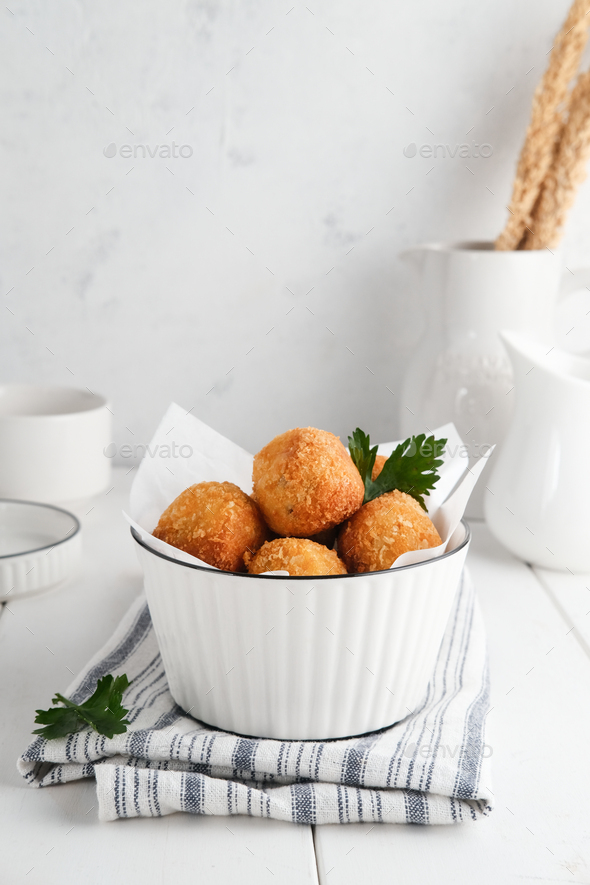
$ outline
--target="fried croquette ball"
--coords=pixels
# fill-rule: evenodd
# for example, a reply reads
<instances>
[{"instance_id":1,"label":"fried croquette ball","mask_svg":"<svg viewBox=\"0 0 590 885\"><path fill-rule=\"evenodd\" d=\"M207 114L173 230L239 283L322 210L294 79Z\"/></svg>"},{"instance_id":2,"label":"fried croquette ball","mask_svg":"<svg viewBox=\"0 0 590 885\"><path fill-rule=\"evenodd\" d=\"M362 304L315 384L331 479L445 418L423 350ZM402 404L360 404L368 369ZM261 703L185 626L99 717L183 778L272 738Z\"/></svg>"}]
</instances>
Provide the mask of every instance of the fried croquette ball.
<instances>
[{"instance_id":1,"label":"fried croquette ball","mask_svg":"<svg viewBox=\"0 0 590 885\"><path fill-rule=\"evenodd\" d=\"M244 571L243 555L250 550L254 553L271 536L256 503L237 486L229 482L203 482L189 487L178 496L163 513L154 532L154 536L220 569L228 571Z\"/></svg>"},{"instance_id":2,"label":"fried croquette ball","mask_svg":"<svg viewBox=\"0 0 590 885\"><path fill-rule=\"evenodd\" d=\"M309 427L290 430L276 437L254 457L253 476L253 496L259 505L269 527L279 535L304 538L311 536L337 525L350 516L361 506L364 495L364 486L358 470L338 437L328 432Z\"/></svg>"},{"instance_id":3,"label":"fried croquette ball","mask_svg":"<svg viewBox=\"0 0 590 885\"><path fill-rule=\"evenodd\" d=\"M371 478L374 482L381 472L386 461L388 457L381 455L377 455L375 461L372 472Z\"/></svg>"},{"instance_id":4,"label":"fried croquette ball","mask_svg":"<svg viewBox=\"0 0 590 885\"><path fill-rule=\"evenodd\" d=\"M310 576L346 574L347 570L335 551L328 549L324 546L307 539L291 538L279 538L265 543L253 557L248 551L243 558L250 574L260 574L267 571L286 570L290 576Z\"/></svg>"},{"instance_id":5,"label":"fried croquette ball","mask_svg":"<svg viewBox=\"0 0 590 885\"><path fill-rule=\"evenodd\" d=\"M388 569L402 553L433 547L441 543L440 536L426 513L414 498L398 490L394 490L367 503L346 522L340 531L338 539L338 551L349 572L367 572Z\"/></svg>"}]
</instances>

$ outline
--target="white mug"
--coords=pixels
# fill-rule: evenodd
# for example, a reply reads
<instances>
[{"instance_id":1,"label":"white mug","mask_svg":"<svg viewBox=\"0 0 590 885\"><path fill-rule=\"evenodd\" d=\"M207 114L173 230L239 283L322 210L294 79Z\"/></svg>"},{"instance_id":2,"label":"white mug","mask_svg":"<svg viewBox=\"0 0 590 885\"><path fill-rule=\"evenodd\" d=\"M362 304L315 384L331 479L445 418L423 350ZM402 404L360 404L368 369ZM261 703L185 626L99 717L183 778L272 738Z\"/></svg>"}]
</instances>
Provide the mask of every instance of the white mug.
<instances>
[{"instance_id":1,"label":"white mug","mask_svg":"<svg viewBox=\"0 0 590 885\"><path fill-rule=\"evenodd\" d=\"M110 461L102 452L111 440L111 413L106 399L89 391L68 388L10 384L0 386L0 497L49 503L88 497L106 488L110 478Z\"/></svg>"}]
</instances>

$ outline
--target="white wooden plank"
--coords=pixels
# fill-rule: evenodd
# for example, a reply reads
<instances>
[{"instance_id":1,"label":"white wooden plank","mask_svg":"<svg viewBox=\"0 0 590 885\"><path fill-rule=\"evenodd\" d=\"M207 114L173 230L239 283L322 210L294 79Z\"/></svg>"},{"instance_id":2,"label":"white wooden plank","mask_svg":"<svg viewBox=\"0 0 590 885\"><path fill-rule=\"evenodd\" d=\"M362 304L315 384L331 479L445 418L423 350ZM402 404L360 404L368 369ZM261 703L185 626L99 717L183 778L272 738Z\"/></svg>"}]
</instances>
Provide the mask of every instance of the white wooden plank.
<instances>
[{"instance_id":1,"label":"white wooden plank","mask_svg":"<svg viewBox=\"0 0 590 885\"><path fill-rule=\"evenodd\" d=\"M553 571L546 569L534 568L535 574L567 621L574 627L574 634L586 652L590 655L590 573L584 574L578 573Z\"/></svg>"},{"instance_id":2,"label":"white wooden plank","mask_svg":"<svg viewBox=\"0 0 590 885\"><path fill-rule=\"evenodd\" d=\"M349 885L358 881L433 884L477 882L481 885L537 881L590 883L590 818L587 809L590 769L587 738L589 728L590 664L566 623L529 569L500 548L481 524L474 526L474 541L469 561L479 591L489 636L494 708L489 716L488 742L493 749L495 809L487 820L445 828L385 825L363 825L319 827L314 831L321 883Z\"/></svg>"},{"instance_id":3,"label":"white wooden plank","mask_svg":"<svg viewBox=\"0 0 590 885\"><path fill-rule=\"evenodd\" d=\"M3 712L0 734L0 825L2 829L1 882L54 883L75 880L90 885L117 882L141 883L254 882L316 883L317 877L311 828L274 821L245 818L207 818L181 814L158 819L142 819L98 823L94 780L38 790L27 787L15 770L16 758L29 743L35 708L48 706L53 692L65 689L72 677L109 636L134 597L141 591L141 579L128 529L120 514L131 478L117 470L112 493L72 507L82 519L84 535L84 566L81 575L64 585L37 597L11 601L0 622L0 708Z\"/></svg>"}]
</instances>

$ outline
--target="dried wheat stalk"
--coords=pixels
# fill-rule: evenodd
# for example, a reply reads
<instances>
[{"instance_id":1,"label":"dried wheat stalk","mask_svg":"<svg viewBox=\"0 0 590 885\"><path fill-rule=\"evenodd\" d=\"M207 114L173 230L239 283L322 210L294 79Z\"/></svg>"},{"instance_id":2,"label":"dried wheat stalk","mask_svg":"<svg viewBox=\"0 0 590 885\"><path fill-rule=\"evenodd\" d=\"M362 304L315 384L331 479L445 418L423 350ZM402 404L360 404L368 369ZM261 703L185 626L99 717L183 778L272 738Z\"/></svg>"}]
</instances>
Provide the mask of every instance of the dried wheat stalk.
<instances>
[{"instance_id":1,"label":"dried wheat stalk","mask_svg":"<svg viewBox=\"0 0 590 885\"><path fill-rule=\"evenodd\" d=\"M509 207L510 215L505 228L496 241L495 248L502 250L516 250L530 225L532 211L539 196L542 185L553 159L564 121L563 111L568 95L568 85L577 72L587 37L589 0L574 0L565 23L557 36L552 50L548 67L534 94L531 118L518 164L511 202Z\"/></svg>"},{"instance_id":2,"label":"dried wheat stalk","mask_svg":"<svg viewBox=\"0 0 590 885\"><path fill-rule=\"evenodd\" d=\"M590 70L580 75L571 96L569 116L562 132L554 160L545 179L540 196L534 209L530 226L525 238L523 248L529 250L556 246L560 238L567 213L574 201L577 189L586 176L586 165L590 155Z\"/></svg>"}]
</instances>

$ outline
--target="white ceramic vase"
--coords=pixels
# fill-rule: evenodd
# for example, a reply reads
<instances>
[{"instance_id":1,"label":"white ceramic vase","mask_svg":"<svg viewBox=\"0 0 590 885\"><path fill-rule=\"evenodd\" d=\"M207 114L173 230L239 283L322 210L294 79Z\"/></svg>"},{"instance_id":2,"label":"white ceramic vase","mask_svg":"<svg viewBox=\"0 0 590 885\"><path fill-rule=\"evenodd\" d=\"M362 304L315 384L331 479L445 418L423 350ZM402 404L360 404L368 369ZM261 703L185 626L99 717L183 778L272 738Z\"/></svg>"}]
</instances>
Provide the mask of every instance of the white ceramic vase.
<instances>
[{"instance_id":1,"label":"white ceramic vase","mask_svg":"<svg viewBox=\"0 0 590 885\"><path fill-rule=\"evenodd\" d=\"M582 269L563 273L561 255L548 250L528 251L496 251L490 242L421 245L404 253L402 257L412 262L419 274L421 296L427 319L427 330L410 363L402 389L400 412L402 432L405 436L452 421L467 444L471 461L479 458L494 444L501 444L511 420L514 400L508 394L514 383L511 363L498 334L501 329L510 328L550 347L554 342L554 309L558 299L590 284L590 270ZM467 517L483 517L483 494L489 474L489 464L468 505Z\"/></svg>"}]
</instances>

